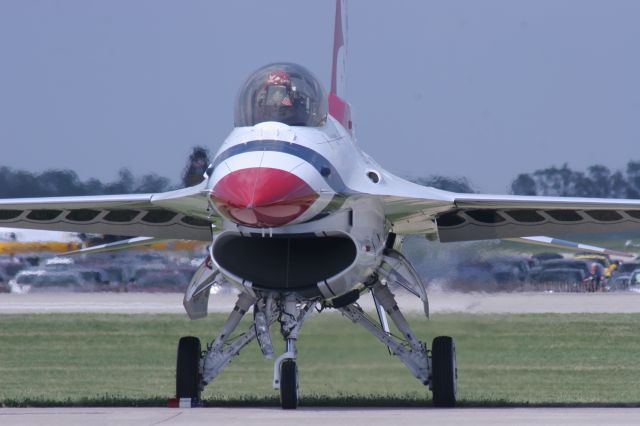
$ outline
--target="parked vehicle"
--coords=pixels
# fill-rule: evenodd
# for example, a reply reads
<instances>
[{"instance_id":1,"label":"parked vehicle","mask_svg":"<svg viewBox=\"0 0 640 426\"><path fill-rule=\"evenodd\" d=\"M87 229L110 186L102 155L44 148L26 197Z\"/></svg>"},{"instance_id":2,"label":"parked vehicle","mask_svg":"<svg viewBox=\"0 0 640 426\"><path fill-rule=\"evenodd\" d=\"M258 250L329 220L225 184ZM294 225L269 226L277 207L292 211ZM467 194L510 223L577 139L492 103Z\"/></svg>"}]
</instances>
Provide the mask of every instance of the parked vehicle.
<instances>
[{"instance_id":1,"label":"parked vehicle","mask_svg":"<svg viewBox=\"0 0 640 426\"><path fill-rule=\"evenodd\" d=\"M528 280L530 269L527 259L523 257L513 256L502 256L490 259L489 262L491 265L491 272L497 283L501 284L518 283L522 283Z\"/></svg>"},{"instance_id":2,"label":"parked vehicle","mask_svg":"<svg viewBox=\"0 0 640 426\"><path fill-rule=\"evenodd\" d=\"M621 264L613 273L609 284L612 290L625 290L629 288L631 276L634 271L640 267L640 263L636 262L627 262Z\"/></svg>"},{"instance_id":3,"label":"parked vehicle","mask_svg":"<svg viewBox=\"0 0 640 426\"><path fill-rule=\"evenodd\" d=\"M584 271L580 269L547 269L537 274L533 281L540 284L546 284L545 290L566 291L580 292L584 291L585 287L583 283L586 277Z\"/></svg>"},{"instance_id":4,"label":"parked vehicle","mask_svg":"<svg viewBox=\"0 0 640 426\"><path fill-rule=\"evenodd\" d=\"M532 254L531 258L539 262L543 262L551 260L559 260L564 258L561 254L553 252L541 252L543 253Z\"/></svg>"},{"instance_id":5,"label":"parked vehicle","mask_svg":"<svg viewBox=\"0 0 640 426\"><path fill-rule=\"evenodd\" d=\"M189 283L181 273L173 271L151 271L146 273L138 279L130 283L128 287L128 291L161 292L183 292Z\"/></svg>"},{"instance_id":6,"label":"parked vehicle","mask_svg":"<svg viewBox=\"0 0 640 426\"><path fill-rule=\"evenodd\" d=\"M28 266L25 262L20 259L18 259L7 257L3 257L0 261L0 269L5 277L9 279L13 278L17 273L24 269Z\"/></svg>"},{"instance_id":7,"label":"parked vehicle","mask_svg":"<svg viewBox=\"0 0 640 426\"><path fill-rule=\"evenodd\" d=\"M613 272L616 268L615 264L611 262L611 260L609 256L605 254L587 253L577 253L574 258L586 260L591 262L595 262L602 265L604 277L607 279L611 278Z\"/></svg>"},{"instance_id":8,"label":"parked vehicle","mask_svg":"<svg viewBox=\"0 0 640 426\"><path fill-rule=\"evenodd\" d=\"M29 291L32 285L37 279L41 275L45 273L45 271L41 269L26 269L21 271L9 282L12 292L16 292L20 293Z\"/></svg>"},{"instance_id":9,"label":"parked vehicle","mask_svg":"<svg viewBox=\"0 0 640 426\"><path fill-rule=\"evenodd\" d=\"M604 276L604 269L600 263L594 262L584 259L560 259L556 260L551 260L541 263L540 267L532 276L532 281L536 283L553 283L557 284L563 282L562 279L566 279L565 283L568 285L565 290L572 291L585 291L590 290L595 291L602 283L597 283L587 282L591 274L592 265L595 264L597 273L602 277ZM576 283L579 278L580 284ZM569 271L579 271L577 273Z\"/></svg>"},{"instance_id":10,"label":"parked vehicle","mask_svg":"<svg viewBox=\"0 0 640 426\"><path fill-rule=\"evenodd\" d=\"M595 262L591 262L587 260L579 259L559 259L557 260L551 260L543 262L540 266L540 270L538 274L548 270L559 269L574 269L583 271L585 277L590 275L591 265ZM601 275L605 271L601 264L596 262L597 268Z\"/></svg>"},{"instance_id":11,"label":"parked vehicle","mask_svg":"<svg viewBox=\"0 0 640 426\"><path fill-rule=\"evenodd\" d=\"M640 290L640 269L636 269L631 275L629 281L627 289L638 290Z\"/></svg>"},{"instance_id":12,"label":"parked vehicle","mask_svg":"<svg viewBox=\"0 0 640 426\"><path fill-rule=\"evenodd\" d=\"M11 292L11 288L9 282L9 281L2 271L0 271L0 293L7 293Z\"/></svg>"},{"instance_id":13,"label":"parked vehicle","mask_svg":"<svg viewBox=\"0 0 640 426\"><path fill-rule=\"evenodd\" d=\"M29 284L21 283L22 288L26 292L47 292L70 291L91 291L95 290L95 285L91 283L85 283L80 275L81 274L70 272L48 272L31 276L29 280Z\"/></svg>"}]
</instances>

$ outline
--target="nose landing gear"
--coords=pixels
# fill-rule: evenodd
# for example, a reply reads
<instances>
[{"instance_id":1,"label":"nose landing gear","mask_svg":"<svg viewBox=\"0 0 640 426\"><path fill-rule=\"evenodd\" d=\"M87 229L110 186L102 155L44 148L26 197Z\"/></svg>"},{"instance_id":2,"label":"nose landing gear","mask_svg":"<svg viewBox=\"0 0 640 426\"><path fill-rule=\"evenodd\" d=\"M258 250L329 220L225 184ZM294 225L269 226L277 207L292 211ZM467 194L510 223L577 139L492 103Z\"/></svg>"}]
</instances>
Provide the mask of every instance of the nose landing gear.
<instances>
[{"instance_id":1,"label":"nose landing gear","mask_svg":"<svg viewBox=\"0 0 640 426\"><path fill-rule=\"evenodd\" d=\"M296 361L292 359L287 359L282 362L280 370L280 397L281 407L284 409L295 409L298 405L298 373Z\"/></svg>"},{"instance_id":2,"label":"nose landing gear","mask_svg":"<svg viewBox=\"0 0 640 426\"><path fill-rule=\"evenodd\" d=\"M285 339L286 343L286 351L281 356L277 358L274 364L274 375L273 388L280 390L280 400L282 409L295 409L298 405L298 372L296 360L297 354L297 350L295 346L300 328L307 316L311 313L315 303L301 304L293 294L286 296L281 305L281 314L279 320L281 328L281 333Z\"/></svg>"}]
</instances>

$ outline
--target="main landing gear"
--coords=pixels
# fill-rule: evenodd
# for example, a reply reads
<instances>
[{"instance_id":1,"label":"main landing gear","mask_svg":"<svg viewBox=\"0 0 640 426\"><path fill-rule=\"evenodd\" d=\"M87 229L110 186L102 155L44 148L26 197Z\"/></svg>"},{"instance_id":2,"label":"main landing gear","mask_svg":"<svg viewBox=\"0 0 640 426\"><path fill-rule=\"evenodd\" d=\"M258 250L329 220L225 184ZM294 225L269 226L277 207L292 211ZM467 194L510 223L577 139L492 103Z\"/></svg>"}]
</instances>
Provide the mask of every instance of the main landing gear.
<instances>
[{"instance_id":1,"label":"main landing gear","mask_svg":"<svg viewBox=\"0 0 640 426\"><path fill-rule=\"evenodd\" d=\"M452 338L443 336L434 338L431 354L427 349L426 344L418 340L398 307L393 294L386 285L378 281L370 288L380 316L380 322L376 321L369 316L355 303L339 308L343 315L362 326L387 346L392 354L397 356L407 367L412 374L433 392L433 404L437 407L451 407L455 405L457 394L457 368L455 356L455 346ZM390 333L384 315L385 311L402 334L403 338L397 337Z\"/></svg>"},{"instance_id":2,"label":"main landing gear","mask_svg":"<svg viewBox=\"0 0 640 426\"><path fill-rule=\"evenodd\" d=\"M200 399L201 389L201 370L200 366L201 350L201 345L200 341L197 337L189 336L180 339L178 346L177 357L176 380L176 398L189 398Z\"/></svg>"},{"instance_id":3,"label":"main landing gear","mask_svg":"<svg viewBox=\"0 0 640 426\"><path fill-rule=\"evenodd\" d=\"M432 345L432 367L433 371L431 379L431 387L433 394L433 402L436 407L451 407L455 406L457 394L457 369L455 348L455 344L452 338L447 336L439 336L434 339Z\"/></svg>"},{"instance_id":4,"label":"main landing gear","mask_svg":"<svg viewBox=\"0 0 640 426\"><path fill-rule=\"evenodd\" d=\"M222 370L243 347L256 338L264 356L268 358L273 358L273 348L269 331L270 325L277 321L286 344L284 353L275 359L273 374L273 388L280 391L280 400L282 409L295 409L298 405L298 375L296 343L301 326L319 301L303 299L294 293L262 295L258 298L242 292L238 298L234 308L216 338L208 344L205 352L201 352L200 341L194 337L182 337L179 342L176 381L176 394L178 398L199 398L202 389L219 375ZM433 404L437 407L451 407L455 405L457 394L457 370L455 344L451 337L443 336L434 338L431 351L427 350L426 344L418 340L398 307L393 294L385 284L378 281L370 287L380 318L380 322L367 315L355 301L349 299L344 306L335 306L341 313L355 323L360 324L389 348L390 352L401 360L413 375L433 392ZM254 321L246 331L233 339L229 339L244 315L253 306ZM389 316L402 336L395 336L389 332L385 314Z\"/></svg>"}]
</instances>

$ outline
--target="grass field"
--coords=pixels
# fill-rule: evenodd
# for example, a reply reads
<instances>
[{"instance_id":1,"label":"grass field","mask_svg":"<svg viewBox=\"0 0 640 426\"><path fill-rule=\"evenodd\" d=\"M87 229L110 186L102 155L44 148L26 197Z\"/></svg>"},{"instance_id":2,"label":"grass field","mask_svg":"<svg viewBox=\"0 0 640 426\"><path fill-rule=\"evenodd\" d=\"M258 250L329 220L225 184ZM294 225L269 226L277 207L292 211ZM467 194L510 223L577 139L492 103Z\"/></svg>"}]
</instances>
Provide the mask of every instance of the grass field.
<instances>
[{"instance_id":1,"label":"grass field","mask_svg":"<svg viewBox=\"0 0 640 426\"><path fill-rule=\"evenodd\" d=\"M640 406L640 314L492 315L438 314L429 319L410 317L418 335L429 342L437 335L453 335L456 339L459 369L459 397L464 405L621 405ZM145 315L45 314L39 315L0 315L0 404L7 405L163 405L174 392L174 370L176 343L181 335L196 335L207 341L223 323L224 315L214 315L204 320L191 322L181 315ZM298 345L302 405L430 405L429 393L387 349L366 332L335 313L312 316L303 328ZM263 359L256 343L251 343L206 390L203 396L211 405L277 405L277 392L271 389L272 361ZM281 347L279 334L274 326L273 335L277 347Z\"/></svg>"}]
</instances>

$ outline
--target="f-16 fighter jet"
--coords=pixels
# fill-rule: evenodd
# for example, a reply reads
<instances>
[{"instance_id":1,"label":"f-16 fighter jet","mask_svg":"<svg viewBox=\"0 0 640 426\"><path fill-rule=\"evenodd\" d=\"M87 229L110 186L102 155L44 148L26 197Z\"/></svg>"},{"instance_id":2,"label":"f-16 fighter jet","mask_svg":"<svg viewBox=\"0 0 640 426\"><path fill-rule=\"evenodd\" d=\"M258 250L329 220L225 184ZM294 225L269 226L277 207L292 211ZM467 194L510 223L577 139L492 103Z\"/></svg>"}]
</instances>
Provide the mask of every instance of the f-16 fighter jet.
<instances>
[{"instance_id":1,"label":"f-16 fighter jet","mask_svg":"<svg viewBox=\"0 0 640 426\"><path fill-rule=\"evenodd\" d=\"M307 69L294 63L275 63L262 67L249 76L239 92L235 106L235 127L220 147L201 184L167 193L0 200L0 226L136 236L132 239L86 249L84 253L125 248L171 239L201 240L209 243L209 255L194 275L184 297L184 308L191 319L205 317L212 284L232 286L239 290L238 300L218 335L203 348L198 338L190 336L179 339L176 381L177 398L199 398L201 392L245 346L255 339L266 357L275 356L270 329L278 324L286 349L275 357L272 386L280 392L282 408L292 409L298 406L297 338L304 323L316 306L337 309L348 319L364 327L394 354L432 393L435 406L454 406L457 392L456 348L452 337L438 336L428 345L417 338L398 305L392 290L402 288L421 299L428 316L427 292L419 275L399 250L403 236L416 234L444 242L490 239L520 239L541 244L568 245L572 243L540 236L574 232L617 231L640 228L640 201L632 200L516 196L454 193L414 184L391 174L356 145L349 104L343 99L344 27L341 2L337 0L330 91ZM237 338L229 339L245 314L252 310L252 325ZM377 311L376 318L366 314L357 302L364 297L373 297ZM388 323L393 322L401 335L391 335ZM599 251L598 247L579 247Z\"/></svg>"}]
</instances>

